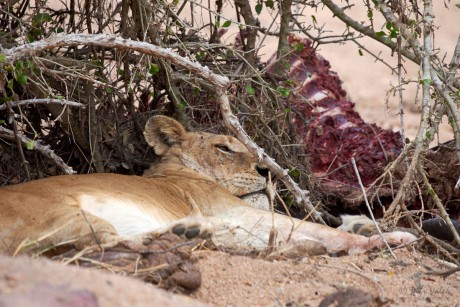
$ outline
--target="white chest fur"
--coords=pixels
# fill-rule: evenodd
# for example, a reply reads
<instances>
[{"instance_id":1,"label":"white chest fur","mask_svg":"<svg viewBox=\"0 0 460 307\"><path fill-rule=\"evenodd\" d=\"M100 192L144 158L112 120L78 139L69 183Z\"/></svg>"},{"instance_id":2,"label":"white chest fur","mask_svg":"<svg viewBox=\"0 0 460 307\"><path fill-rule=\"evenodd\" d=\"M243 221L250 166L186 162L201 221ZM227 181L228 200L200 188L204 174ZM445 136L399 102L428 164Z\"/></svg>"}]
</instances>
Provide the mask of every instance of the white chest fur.
<instances>
[{"instance_id":1,"label":"white chest fur","mask_svg":"<svg viewBox=\"0 0 460 307\"><path fill-rule=\"evenodd\" d=\"M116 230L119 235L128 237L130 236L153 231L165 225L165 222L151 214L147 213L136 203L127 199L123 199L92 196L90 195L84 195L79 197L80 207L81 209L110 223Z\"/></svg>"}]
</instances>

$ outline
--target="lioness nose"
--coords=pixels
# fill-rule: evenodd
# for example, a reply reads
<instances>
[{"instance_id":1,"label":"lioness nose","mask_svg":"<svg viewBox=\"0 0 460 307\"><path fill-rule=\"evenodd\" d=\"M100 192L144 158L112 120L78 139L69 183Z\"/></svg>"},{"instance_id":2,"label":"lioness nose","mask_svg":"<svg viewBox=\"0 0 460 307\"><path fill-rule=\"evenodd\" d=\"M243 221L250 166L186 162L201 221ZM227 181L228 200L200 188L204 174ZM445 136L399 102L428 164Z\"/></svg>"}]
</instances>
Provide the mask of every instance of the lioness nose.
<instances>
[{"instance_id":1,"label":"lioness nose","mask_svg":"<svg viewBox=\"0 0 460 307\"><path fill-rule=\"evenodd\" d=\"M262 176L266 178L268 178L269 172L268 168L264 166L261 166L257 165L256 168L257 172Z\"/></svg>"}]
</instances>

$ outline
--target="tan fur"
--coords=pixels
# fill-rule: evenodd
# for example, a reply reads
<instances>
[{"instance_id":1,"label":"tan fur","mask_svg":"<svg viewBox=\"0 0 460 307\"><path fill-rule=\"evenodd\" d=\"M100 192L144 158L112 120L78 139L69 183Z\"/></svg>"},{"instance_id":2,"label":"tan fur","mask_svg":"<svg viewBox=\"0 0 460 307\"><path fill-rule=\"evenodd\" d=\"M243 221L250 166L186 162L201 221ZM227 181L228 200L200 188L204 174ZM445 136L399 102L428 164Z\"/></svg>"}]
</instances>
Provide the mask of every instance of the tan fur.
<instances>
[{"instance_id":1,"label":"tan fur","mask_svg":"<svg viewBox=\"0 0 460 307\"><path fill-rule=\"evenodd\" d=\"M249 245L259 248L267 247L269 233L272 226L272 213L255 208L268 208L263 204L251 205L241 199L252 199L252 193L264 191L267 185L264 177L259 174L260 167L255 157L248 152L244 145L231 136L187 132L176 120L162 116L155 116L149 120L144 133L147 141L161 157L161 161L146 171L143 177L111 174L95 174L52 177L0 189L0 249L12 254L21 244L21 251L36 251L69 242L80 249L97 243L109 246L121 240L139 240L145 237L179 229L192 230L186 234L205 236L212 232L214 241L228 245L232 244ZM376 247L382 247L383 243L378 236L367 238L320 225L289 218L283 215L274 214L274 225L278 231L277 244L289 251L306 255L328 252L361 252ZM395 244L414 240L415 236L405 233L384 234L389 242Z\"/></svg>"}]
</instances>

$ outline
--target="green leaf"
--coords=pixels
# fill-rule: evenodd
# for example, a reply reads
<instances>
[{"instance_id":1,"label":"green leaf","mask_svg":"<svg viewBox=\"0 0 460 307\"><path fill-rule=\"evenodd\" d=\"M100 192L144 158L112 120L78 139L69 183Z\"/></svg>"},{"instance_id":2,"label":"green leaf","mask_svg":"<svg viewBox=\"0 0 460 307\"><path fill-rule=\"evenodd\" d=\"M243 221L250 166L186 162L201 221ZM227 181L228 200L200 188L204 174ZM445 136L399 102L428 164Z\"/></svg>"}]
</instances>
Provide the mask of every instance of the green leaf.
<instances>
[{"instance_id":1,"label":"green leaf","mask_svg":"<svg viewBox=\"0 0 460 307\"><path fill-rule=\"evenodd\" d=\"M13 79L10 79L8 82L8 87L12 92L13 90L14 83Z\"/></svg>"},{"instance_id":2,"label":"green leaf","mask_svg":"<svg viewBox=\"0 0 460 307\"><path fill-rule=\"evenodd\" d=\"M51 16L47 13L39 13L33 17L32 21L32 25L35 27L42 25L43 23L52 21L52 20Z\"/></svg>"},{"instance_id":3,"label":"green leaf","mask_svg":"<svg viewBox=\"0 0 460 307\"><path fill-rule=\"evenodd\" d=\"M187 105L186 101L182 100L181 100L178 105L179 109L182 110L187 106Z\"/></svg>"},{"instance_id":4,"label":"green leaf","mask_svg":"<svg viewBox=\"0 0 460 307\"><path fill-rule=\"evenodd\" d=\"M317 24L315 23L317 23L316 17L313 15L311 15L313 23Z\"/></svg>"},{"instance_id":5,"label":"green leaf","mask_svg":"<svg viewBox=\"0 0 460 307\"><path fill-rule=\"evenodd\" d=\"M289 172L290 176L294 178L298 178L300 175L300 171L295 168L293 170L292 168Z\"/></svg>"},{"instance_id":6,"label":"green leaf","mask_svg":"<svg viewBox=\"0 0 460 307\"><path fill-rule=\"evenodd\" d=\"M362 56L363 56L363 52L361 48L359 48L358 51L359 55Z\"/></svg>"},{"instance_id":7,"label":"green leaf","mask_svg":"<svg viewBox=\"0 0 460 307\"><path fill-rule=\"evenodd\" d=\"M456 4L455 6L460 9L460 4Z\"/></svg>"},{"instance_id":8,"label":"green leaf","mask_svg":"<svg viewBox=\"0 0 460 307\"><path fill-rule=\"evenodd\" d=\"M263 6L262 3L258 3L255 7L255 10L257 14L260 14L262 10Z\"/></svg>"},{"instance_id":9,"label":"green leaf","mask_svg":"<svg viewBox=\"0 0 460 307\"><path fill-rule=\"evenodd\" d=\"M196 53L196 57L198 60L204 58L205 54L206 53L202 50L201 50Z\"/></svg>"},{"instance_id":10,"label":"green leaf","mask_svg":"<svg viewBox=\"0 0 460 307\"><path fill-rule=\"evenodd\" d=\"M269 0L265 1L266 8L267 7L271 9L275 8L274 7L274 1L272 0Z\"/></svg>"},{"instance_id":11,"label":"green leaf","mask_svg":"<svg viewBox=\"0 0 460 307\"><path fill-rule=\"evenodd\" d=\"M287 107L284 109L285 114L286 113L289 113L293 110L291 108Z\"/></svg>"},{"instance_id":12,"label":"green leaf","mask_svg":"<svg viewBox=\"0 0 460 307\"><path fill-rule=\"evenodd\" d=\"M296 50L300 52L304 50L305 46L301 43L297 43L296 48Z\"/></svg>"},{"instance_id":13,"label":"green leaf","mask_svg":"<svg viewBox=\"0 0 460 307\"><path fill-rule=\"evenodd\" d=\"M26 146L27 150L33 150L34 148L34 142L35 141L31 140L30 141L26 143Z\"/></svg>"},{"instance_id":14,"label":"green leaf","mask_svg":"<svg viewBox=\"0 0 460 307\"><path fill-rule=\"evenodd\" d=\"M56 31L58 33L63 33L65 31L62 27L58 27Z\"/></svg>"},{"instance_id":15,"label":"green leaf","mask_svg":"<svg viewBox=\"0 0 460 307\"><path fill-rule=\"evenodd\" d=\"M226 20L222 27L226 28L230 26L232 23L232 21L231 20L227 20L227 22Z\"/></svg>"},{"instance_id":16,"label":"green leaf","mask_svg":"<svg viewBox=\"0 0 460 307\"><path fill-rule=\"evenodd\" d=\"M6 56L4 54L0 53L0 63L4 63L6 60Z\"/></svg>"},{"instance_id":17,"label":"green leaf","mask_svg":"<svg viewBox=\"0 0 460 307\"><path fill-rule=\"evenodd\" d=\"M432 140L430 131L426 131L425 136L427 140Z\"/></svg>"},{"instance_id":18,"label":"green leaf","mask_svg":"<svg viewBox=\"0 0 460 307\"><path fill-rule=\"evenodd\" d=\"M380 38L380 37L384 37L386 35L385 32L381 31L377 32L376 31L375 35Z\"/></svg>"},{"instance_id":19,"label":"green leaf","mask_svg":"<svg viewBox=\"0 0 460 307\"><path fill-rule=\"evenodd\" d=\"M248 84L246 87L246 91L249 95L253 95L255 94L255 90L252 86Z\"/></svg>"},{"instance_id":20,"label":"green leaf","mask_svg":"<svg viewBox=\"0 0 460 307\"><path fill-rule=\"evenodd\" d=\"M370 19L374 18L373 17L373 10L368 10L367 17Z\"/></svg>"},{"instance_id":21,"label":"green leaf","mask_svg":"<svg viewBox=\"0 0 460 307\"><path fill-rule=\"evenodd\" d=\"M155 75L159 72L160 68L159 67L157 64L151 64L150 69L149 67L149 72L151 75Z\"/></svg>"},{"instance_id":22,"label":"green leaf","mask_svg":"<svg viewBox=\"0 0 460 307\"><path fill-rule=\"evenodd\" d=\"M17 75L16 78L16 79L20 85L25 85L27 82L27 75L20 73L22 74Z\"/></svg>"},{"instance_id":23,"label":"green leaf","mask_svg":"<svg viewBox=\"0 0 460 307\"><path fill-rule=\"evenodd\" d=\"M422 83L426 83L426 84L430 85L432 82L431 78L426 78L428 79L421 79L420 81L421 85Z\"/></svg>"},{"instance_id":24,"label":"green leaf","mask_svg":"<svg viewBox=\"0 0 460 307\"><path fill-rule=\"evenodd\" d=\"M387 22L386 24L386 28L387 30L391 30L393 27L392 23L391 22Z\"/></svg>"},{"instance_id":25,"label":"green leaf","mask_svg":"<svg viewBox=\"0 0 460 307\"><path fill-rule=\"evenodd\" d=\"M53 98L58 99L59 99L63 100L64 98L65 97L61 95L57 95Z\"/></svg>"},{"instance_id":26,"label":"green leaf","mask_svg":"<svg viewBox=\"0 0 460 307\"><path fill-rule=\"evenodd\" d=\"M392 30L390 33L390 37L393 38L397 38L398 34L398 31L396 30Z\"/></svg>"},{"instance_id":27,"label":"green leaf","mask_svg":"<svg viewBox=\"0 0 460 307\"><path fill-rule=\"evenodd\" d=\"M289 96L290 92L290 90L280 86L276 89L281 95L281 96L285 98Z\"/></svg>"},{"instance_id":28,"label":"green leaf","mask_svg":"<svg viewBox=\"0 0 460 307\"><path fill-rule=\"evenodd\" d=\"M220 21L216 21L215 26L218 28L220 28Z\"/></svg>"},{"instance_id":29,"label":"green leaf","mask_svg":"<svg viewBox=\"0 0 460 307\"><path fill-rule=\"evenodd\" d=\"M105 89L106 93L110 94L113 93L113 88L111 87L105 87Z\"/></svg>"},{"instance_id":30,"label":"green leaf","mask_svg":"<svg viewBox=\"0 0 460 307\"><path fill-rule=\"evenodd\" d=\"M21 61L17 61L15 64L16 71L17 70L22 70L24 66L24 63Z\"/></svg>"}]
</instances>

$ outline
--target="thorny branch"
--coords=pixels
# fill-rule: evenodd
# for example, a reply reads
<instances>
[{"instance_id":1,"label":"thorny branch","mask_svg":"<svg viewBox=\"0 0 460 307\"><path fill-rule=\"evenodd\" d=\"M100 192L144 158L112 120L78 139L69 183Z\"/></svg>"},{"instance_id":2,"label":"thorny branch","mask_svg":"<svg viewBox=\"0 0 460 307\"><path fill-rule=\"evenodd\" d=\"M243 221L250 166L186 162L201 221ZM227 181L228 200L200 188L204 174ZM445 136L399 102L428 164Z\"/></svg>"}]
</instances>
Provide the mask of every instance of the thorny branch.
<instances>
[{"instance_id":1,"label":"thorny branch","mask_svg":"<svg viewBox=\"0 0 460 307\"><path fill-rule=\"evenodd\" d=\"M28 145L39 151L42 154L47 157L66 174L73 174L75 173L72 168L67 165L64 161L51 150L49 146L45 146L41 145L38 141L35 141L27 137L20 133L15 136L14 132L1 126L0 127L0 137L7 139L14 140L17 135L20 141L24 145Z\"/></svg>"},{"instance_id":2,"label":"thorny branch","mask_svg":"<svg viewBox=\"0 0 460 307\"><path fill-rule=\"evenodd\" d=\"M36 104L48 104L53 103L63 105L67 105L73 107L82 108L86 107L84 105L78 102L70 101L62 99L44 98L42 99L30 99L18 101L15 101L10 103L11 107L26 106ZM0 105L0 111L5 110L7 109L7 105Z\"/></svg>"}]
</instances>

